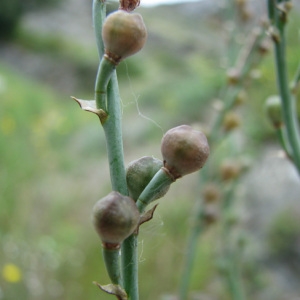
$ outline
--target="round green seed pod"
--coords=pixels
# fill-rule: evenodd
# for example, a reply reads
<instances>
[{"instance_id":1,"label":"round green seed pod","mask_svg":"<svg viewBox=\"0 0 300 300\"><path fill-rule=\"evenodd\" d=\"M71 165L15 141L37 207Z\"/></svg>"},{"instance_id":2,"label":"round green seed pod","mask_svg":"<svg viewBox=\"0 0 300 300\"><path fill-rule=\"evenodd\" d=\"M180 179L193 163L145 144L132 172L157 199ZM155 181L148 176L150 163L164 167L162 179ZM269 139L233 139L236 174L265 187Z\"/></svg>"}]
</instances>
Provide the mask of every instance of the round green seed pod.
<instances>
[{"instance_id":1,"label":"round green seed pod","mask_svg":"<svg viewBox=\"0 0 300 300\"><path fill-rule=\"evenodd\" d=\"M160 160L149 156L145 156L137 160L131 162L128 166L126 172L126 177L129 194L130 197L136 201L156 173L163 167L163 162ZM170 187L168 186L161 189L155 196L154 200L158 199L162 197L166 194Z\"/></svg>"},{"instance_id":2,"label":"round green seed pod","mask_svg":"<svg viewBox=\"0 0 300 300\"><path fill-rule=\"evenodd\" d=\"M122 243L128 236L132 234L137 227L139 223L140 218L140 214L138 210L134 201L130 197L124 196L117 192L113 191L103 198L98 201L95 205L93 209L93 223L96 230L103 244L113 244L117 245Z\"/></svg>"},{"instance_id":3,"label":"round green seed pod","mask_svg":"<svg viewBox=\"0 0 300 300\"><path fill-rule=\"evenodd\" d=\"M102 30L102 36L104 44L105 50L105 57L115 64L117 65L121 60L136 53L141 50L144 45L146 41L147 35L147 31L143 19L141 15L137 13L129 13L123 10L119 10L110 14L105 20Z\"/></svg>"},{"instance_id":4,"label":"round green seed pod","mask_svg":"<svg viewBox=\"0 0 300 300\"><path fill-rule=\"evenodd\" d=\"M191 127L187 125L182 125L169 130L162 138L161 147L161 151L163 158L164 162L164 166L175 179L179 178L187 174L197 171L203 167L208 157L210 152L208 142L206 137L201 131L195 130Z\"/></svg>"},{"instance_id":5,"label":"round green seed pod","mask_svg":"<svg viewBox=\"0 0 300 300\"><path fill-rule=\"evenodd\" d=\"M279 96L278 95L275 95L268 97L265 104L265 109L267 116L275 128L279 128L281 127L283 122L282 117L282 111L281 100Z\"/></svg>"}]
</instances>

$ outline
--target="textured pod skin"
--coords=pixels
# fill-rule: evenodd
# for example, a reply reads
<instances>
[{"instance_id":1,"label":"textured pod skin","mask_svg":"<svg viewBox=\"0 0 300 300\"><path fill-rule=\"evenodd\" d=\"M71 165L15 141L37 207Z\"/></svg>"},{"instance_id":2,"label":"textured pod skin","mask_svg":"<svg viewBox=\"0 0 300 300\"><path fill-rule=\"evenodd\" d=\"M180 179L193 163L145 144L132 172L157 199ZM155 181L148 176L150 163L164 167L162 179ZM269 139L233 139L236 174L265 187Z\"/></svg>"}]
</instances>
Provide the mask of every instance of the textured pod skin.
<instances>
[{"instance_id":1,"label":"textured pod skin","mask_svg":"<svg viewBox=\"0 0 300 300\"><path fill-rule=\"evenodd\" d=\"M93 209L93 223L96 230L103 244L119 244L130 235L132 234L137 227L139 222L140 216L139 212L134 201L130 197L124 196L117 192L113 191L105 197L99 200L95 205Z\"/></svg>"},{"instance_id":2,"label":"textured pod skin","mask_svg":"<svg viewBox=\"0 0 300 300\"><path fill-rule=\"evenodd\" d=\"M207 139L205 135L201 131L195 130L191 127L187 125L182 125L169 130L162 138L161 149L162 154L164 161L164 166L170 173L175 179L196 171L202 168L206 161L209 155L209 147Z\"/></svg>"},{"instance_id":3,"label":"textured pod skin","mask_svg":"<svg viewBox=\"0 0 300 300\"><path fill-rule=\"evenodd\" d=\"M141 15L137 13L129 13L123 10L119 10L110 14L106 19L103 25L102 36L105 48L105 52L108 59L109 59L116 64L123 59L136 53L144 46L147 37L147 33L145 25L143 19Z\"/></svg>"},{"instance_id":4,"label":"textured pod skin","mask_svg":"<svg viewBox=\"0 0 300 300\"><path fill-rule=\"evenodd\" d=\"M140 195L156 173L163 167L163 162L160 160L149 156L145 156L137 160L131 162L128 166L126 172L126 179L130 197L136 201ZM159 193L155 196L154 200L158 199L162 197L166 194L170 187L168 186L160 190Z\"/></svg>"}]
</instances>

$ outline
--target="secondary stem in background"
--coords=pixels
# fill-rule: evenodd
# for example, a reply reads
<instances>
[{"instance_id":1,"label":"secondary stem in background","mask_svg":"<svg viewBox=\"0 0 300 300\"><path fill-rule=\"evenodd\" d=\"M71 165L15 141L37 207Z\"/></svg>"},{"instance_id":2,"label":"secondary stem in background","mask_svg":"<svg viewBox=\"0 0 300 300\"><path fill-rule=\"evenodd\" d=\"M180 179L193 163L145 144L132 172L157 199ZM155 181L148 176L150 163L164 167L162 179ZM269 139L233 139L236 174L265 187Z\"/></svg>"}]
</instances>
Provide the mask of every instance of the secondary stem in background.
<instances>
[{"instance_id":1,"label":"secondary stem in background","mask_svg":"<svg viewBox=\"0 0 300 300\"><path fill-rule=\"evenodd\" d=\"M271 34L274 42L277 83L282 103L283 118L286 127L287 135L291 148L293 160L299 174L300 172L300 137L299 126L297 118L297 114L295 99L291 93L289 87L286 59L286 52L285 29L287 14L287 12L278 9L279 1L269 0L268 3L268 9L271 22L275 28L275 32Z\"/></svg>"}]
</instances>

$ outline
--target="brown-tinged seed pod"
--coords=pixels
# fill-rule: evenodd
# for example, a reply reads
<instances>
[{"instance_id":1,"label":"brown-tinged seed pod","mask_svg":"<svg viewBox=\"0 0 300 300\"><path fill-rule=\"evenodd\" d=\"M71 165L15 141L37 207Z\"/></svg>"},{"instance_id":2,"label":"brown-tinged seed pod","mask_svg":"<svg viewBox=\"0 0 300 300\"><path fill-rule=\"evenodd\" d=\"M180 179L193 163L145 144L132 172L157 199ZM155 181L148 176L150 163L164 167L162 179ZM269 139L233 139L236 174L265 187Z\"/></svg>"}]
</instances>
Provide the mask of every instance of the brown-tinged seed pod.
<instances>
[{"instance_id":1,"label":"brown-tinged seed pod","mask_svg":"<svg viewBox=\"0 0 300 300\"><path fill-rule=\"evenodd\" d=\"M129 12L132 11L140 5L140 0L120 0L119 3L120 3L119 8L120 10L124 10Z\"/></svg>"},{"instance_id":2,"label":"brown-tinged seed pod","mask_svg":"<svg viewBox=\"0 0 300 300\"><path fill-rule=\"evenodd\" d=\"M217 205L215 203L212 203L205 205L203 209L203 215L202 215L204 223L207 226L209 226L215 223L219 219L220 215L219 209Z\"/></svg>"},{"instance_id":3,"label":"brown-tinged seed pod","mask_svg":"<svg viewBox=\"0 0 300 300\"><path fill-rule=\"evenodd\" d=\"M223 123L223 127L226 132L233 131L231 130L235 129L240 126L241 121L239 116L234 112L229 111L231 112L226 113Z\"/></svg>"},{"instance_id":4,"label":"brown-tinged seed pod","mask_svg":"<svg viewBox=\"0 0 300 300\"><path fill-rule=\"evenodd\" d=\"M221 177L224 181L228 181L236 178L240 175L241 171L241 168L240 163L232 160L226 160L221 164L220 169Z\"/></svg>"},{"instance_id":5,"label":"brown-tinged seed pod","mask_svg":"<svg viewBox=\"0 0 300 300\"><path fill-rule=\"evenodd\" d=\"M219 201L221 196L220 189L217 184L213 183L208 183L208 184L204 186L203 192L203 196L205 203L211 203Z\"/></svg>"},{"instance_id":6,"label":"brown-tinged seed pod","mask_svg":"<svg viewBox=\"0 0 300 300\"><path fill-rule=\"evenodd\" d=\"M129 13L123 10L119 10L110 14L105 20L102 31L102 36L104 44L105 50L105 57L113 63L117 65L121 60L138 52L144 46L147 37L147 33L145 25L143 19L141 15L137 13Z\"/></svg>"},{"instance_id":7,"label":"brown-tinged seed pod","mask_svg":"<svg viewBox=\"0 0 300 300\"><path fill-rule=\"evenodd\" d=\"M163 167L163 162L160 160L149 156L145 156L137 160L131 162L128 166L126 172L126 177L129 194L130 197L136 201L140 195L156 173ZM153 200L159 199L165 195L169 189L170 185L161 189L158 193Z\"/></svg>"},{"instance_id":8,"label":"brown-tinged seed pod","mask_svg":"<svg viewBox=\"0 0 300 300\"><path fill-rule=\"evenodd\" d=\"M258 46L258 50L261 55L264 55L270 52L271 48L271 42L269 38L266 38L262 40Z\"/></svg>"},{"instance_id":9,"label":"brown-tinged seed pod","mask_svg":"<svg viewBox=\"0 0 300 300\"><path fill-rule=\"evenodd\" d=\"M247 99L247 92L243 89L239 91L236 96L234 101L234 105L237 106L241 105L245 103Z\"/></svg>"},{"instance_id":10,"label":"brown-tinged seed pod","mask_svg":"<svg viewBox=\"0 0 300 300\"><path fill-rule=\"evenodd\" d=\"M128 236L132 234L137 227L139 222L140 216L139 212L133 199L129 197L121 195L120 193L113 191L103 198L98 201L95 205L93 209L93 223L96 230L103 244L116 245L121 244Z\"/></svg>"},{"instance_id":11,"label":"brown-tinged seed pod","mask_svg":"<svg viewBox=\"0 0 300 300\"><path fill-rule=\"evenodd\" d=\"M236 68L230 68L227 72L227 81L229 85L237 85L239 82L241 78L240 70Z\"/></svg>"},{"instance_id":12,"label":"brown-tinged seed pod","mask_svg":"<svg viewBox=\"0 0 300 300\"><path fill-rule=\"evenodd\" d=\"M203 167L209 155L209 147L207 139L205 135L201 131L195 130L191 127L187 125L183 125L173 128L166 132L162 139L161 150L164 162L164 166L175 179L179 178L187 174L197 171Z\"/></svg>"}]
</instances>

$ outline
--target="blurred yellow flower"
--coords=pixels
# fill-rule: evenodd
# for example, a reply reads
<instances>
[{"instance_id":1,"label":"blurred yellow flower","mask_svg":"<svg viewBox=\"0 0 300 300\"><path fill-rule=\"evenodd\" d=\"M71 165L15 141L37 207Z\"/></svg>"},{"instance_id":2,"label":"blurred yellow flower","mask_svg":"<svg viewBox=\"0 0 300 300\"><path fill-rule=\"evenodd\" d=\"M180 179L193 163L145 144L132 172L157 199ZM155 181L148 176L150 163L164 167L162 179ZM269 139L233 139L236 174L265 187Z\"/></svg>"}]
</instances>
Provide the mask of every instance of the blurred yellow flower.
<instances>
[{"instance_id":1,"label":"blurred yellow flower","mask_svg":"<svg viewBox=\"0 0 300 300\"><path fill-rule=\"evenodd\" d=\"M19 282L20 281L22 276L21 271L18 266L17 266L14 264L5 264L2 270L2 275L4 279L8 282L13 283Z\"/></svg>"}]
</instances>

